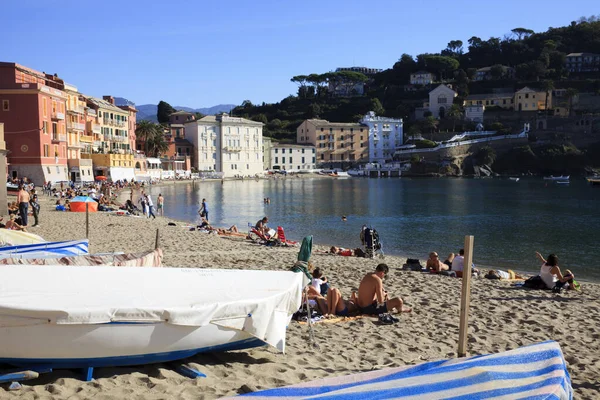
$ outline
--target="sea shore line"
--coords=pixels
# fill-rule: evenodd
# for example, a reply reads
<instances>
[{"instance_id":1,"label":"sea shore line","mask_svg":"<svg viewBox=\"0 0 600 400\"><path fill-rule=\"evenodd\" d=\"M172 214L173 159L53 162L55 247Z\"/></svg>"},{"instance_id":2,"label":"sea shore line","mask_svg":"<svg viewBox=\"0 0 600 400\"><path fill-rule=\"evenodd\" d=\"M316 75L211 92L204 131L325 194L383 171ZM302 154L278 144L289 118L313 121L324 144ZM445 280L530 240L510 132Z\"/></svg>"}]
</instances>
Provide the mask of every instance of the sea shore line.
<instances>
[{"instance_id":1,"label":"sea shore line","mask_svg":"<svg viewBox=\"0 0 600 400\"><path fill-rule=\"evenodd\" d=\"M381 327L371 317L313 325L318 349L310 343L307 326L292 322L288 328L286 354L281 354L267 347L217 354L198 355L186 360L206 374L207 378L191 379L181 376L164 364L119 368L98 368L94 382L82 382L79 371L56 371L35 381L25 382L21 391L0 390L0 398L51 398L55 399L114 398L152 399L167 398L193 399L222 397L250 391L298 383L319 378L456 357L458 334L461 279L401 270L404 258L386 255L384 260L392 270L383 284L392 296L401 296L414 311L409 315L400 315L400 323ZM582 292L569 292L558 295L543 291L531 291L511 286L510 282L475 279L472 284L468 350L470 354L493 353L548 340L557 340L562 347L578 399L595 399L600 391L597 377L600 373L600 344L597 328L600 323L599 284L584 284ZM153 219L118 216L107 213L92 213L90 217L90 247L92 252L136 252L153 248L157 228L160 233L160 245L164 252L164 265L172 267L288 270L297 258L298 247L262 247L246 240L191 231L183 226L184 222L161 217ZM323 270L333 286L339 288L346 299L356 289L362 276L373 269L381 260L324 254L328 247L317 243L311 261ZM29 230L51 241L85 238L85 213L54 212L54 200L45 196L41 201L40 226Z\"/></svg>"}]
</instances>

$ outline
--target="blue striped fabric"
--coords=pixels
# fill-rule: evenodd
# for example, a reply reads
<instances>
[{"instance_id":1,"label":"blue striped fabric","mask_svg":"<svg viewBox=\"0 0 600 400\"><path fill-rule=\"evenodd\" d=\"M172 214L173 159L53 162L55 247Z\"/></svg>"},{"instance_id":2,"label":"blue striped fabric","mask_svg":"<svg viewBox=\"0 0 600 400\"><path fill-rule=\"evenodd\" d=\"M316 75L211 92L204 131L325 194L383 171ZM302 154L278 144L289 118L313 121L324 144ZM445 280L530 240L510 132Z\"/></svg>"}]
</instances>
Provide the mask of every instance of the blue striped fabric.
<instances>
[{"instance_id":1,"label":"blue striped fabric","mask_svg":"<svg viewBox=\"0 0 600 400\"><path fill-rule=\"evenodd\" d=\"M570 379L560 347L557 343L552 341L524 347L502 353L443 361L436 361L414 366L403 367L347 376L335 377L287 387L262 391L243 395L261 399L288 399L307 398L330 399L422 399L452 399L456 400L477 399L572 399L572 391Z\"/></svg>"},{"instance_id":2,"label":"blue striped fabric","mask_svg":"<svg viewBox=\"0 0 600 400\"><path fill-rule=\"evenodd\" d=\"M19 258L23 259L40 258L57 257L83 255L89 254L89 243L87 239L82 240L57 242L46 242L35 244L23 245L0 247L0 259L5 258Z\"/></svg>"}]
</instances>

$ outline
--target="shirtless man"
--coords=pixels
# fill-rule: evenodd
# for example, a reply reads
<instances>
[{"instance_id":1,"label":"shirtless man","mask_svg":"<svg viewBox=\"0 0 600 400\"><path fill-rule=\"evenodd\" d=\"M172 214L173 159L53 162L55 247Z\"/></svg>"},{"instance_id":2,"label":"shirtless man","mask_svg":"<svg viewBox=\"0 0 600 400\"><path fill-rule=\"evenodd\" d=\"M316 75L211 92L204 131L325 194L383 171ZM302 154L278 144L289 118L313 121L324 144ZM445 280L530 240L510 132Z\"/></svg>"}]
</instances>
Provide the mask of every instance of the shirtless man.
<instances>
[{"instance_id":1,"label":"shirtless man","mask_svg":"<svg viewBox=\"0 0 600 400\"><path fill-rule=\"evenodd\" d=\"M24 189L23 185L19 185L19 191L17 197L17 201L19 205L19 212L21 219L23 228L28 225L28 210L30 199L30 194Z\"/></svg>"},{"instance_id":2,"label":"shirtless man","mask_svg":"<svg viewBox=\"0 0 600 400\"><path fill-rule=\"evenodd\" d=\"M399 298L388 299L387 292L384 291L382 278L389 272L389 267L385 264L379 264L376 268L375 272L366 274L359 285L358 296L358 306L363 314L368 314L375 315L388 312L395 308L399 312L411 312L413 309L403 307L403 301Z\"/></svg>"}]
</instances>

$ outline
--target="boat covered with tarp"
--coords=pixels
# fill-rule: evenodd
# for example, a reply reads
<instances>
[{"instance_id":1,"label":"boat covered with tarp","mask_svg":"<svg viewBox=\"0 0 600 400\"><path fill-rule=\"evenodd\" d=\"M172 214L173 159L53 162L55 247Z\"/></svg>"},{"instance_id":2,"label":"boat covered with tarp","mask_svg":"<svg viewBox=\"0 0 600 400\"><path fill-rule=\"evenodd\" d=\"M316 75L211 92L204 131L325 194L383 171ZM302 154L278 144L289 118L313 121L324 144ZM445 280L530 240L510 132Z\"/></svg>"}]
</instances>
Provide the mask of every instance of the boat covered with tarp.
<instances>
[{"instance_id":1,"label":"boat covered with tarp","mask_svg":"<svg viewBox=\"0 0 600 400\"><path fill-rule=\"evenodd\" d=\"M161 267L163 254L161 249L156 249L148 251L136 253L114 253L92 254L60 257L56 255L44 258L20 258L18 257L0 258L0 265L22 264L31 265L60 265L83 266L102 266Z\"/></svg>"},{"instance_id":2,"label":"boat covered with tarp","mask_svg":"<svg viewBox=\"0 0 600 400\"><path fill-rule=\"evenodd\" d=\"M54 368L87 368L105 366L132 365L170 361L185 358L198 353L241 349L268 345L280 351L285 349L286 329L292 315L300 307L303 282L303 274L286 271L226 270L190 268L119 267L94 266L77 267L54 265L0 265L0 362L21 367L45 365Z\"/></svg>"},{"instance_id":3,"label":"boat covered with tarp","mask_svg":"<svg viewBox=\"0 0 600 400\"><path fill-rule=\"evenodd\" d=\"M565 400L573 398L571 381L561 349L557 342L549 341L500 353L473 357L429 362L418 365L372 371L358 374L328 378L291 386L250 393L243 395L257 399L391 399L497 399L556 399Z\"/></svg>"}]
</instances>

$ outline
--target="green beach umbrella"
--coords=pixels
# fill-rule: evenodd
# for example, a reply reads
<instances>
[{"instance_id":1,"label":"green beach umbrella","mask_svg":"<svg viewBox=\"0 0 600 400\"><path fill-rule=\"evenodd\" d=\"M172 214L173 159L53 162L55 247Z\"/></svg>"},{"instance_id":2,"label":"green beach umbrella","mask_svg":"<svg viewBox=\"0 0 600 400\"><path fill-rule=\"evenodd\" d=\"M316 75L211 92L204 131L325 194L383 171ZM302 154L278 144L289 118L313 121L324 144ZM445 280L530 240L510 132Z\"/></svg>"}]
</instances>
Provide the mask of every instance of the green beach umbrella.
<instances>
[{"instance_id":1,"label":"green beach umbrella","mask_svg":"<svg viewBox=\"0 0 600 400\"><path fill-rule=\"evenodd\" d=\"M298 261L301 261L308 262L310 258L312 250L312 235L304 237L304 238L302 242L300 250L298 254Z\"/></svg>"}]
</instances>

